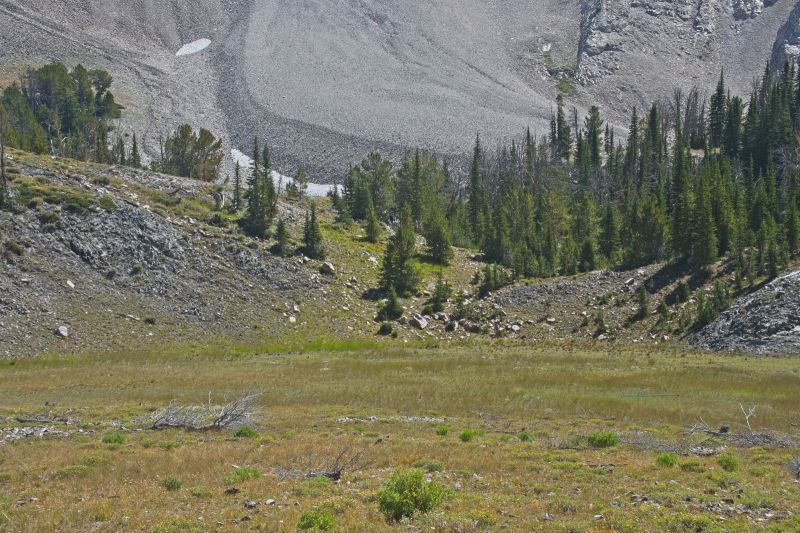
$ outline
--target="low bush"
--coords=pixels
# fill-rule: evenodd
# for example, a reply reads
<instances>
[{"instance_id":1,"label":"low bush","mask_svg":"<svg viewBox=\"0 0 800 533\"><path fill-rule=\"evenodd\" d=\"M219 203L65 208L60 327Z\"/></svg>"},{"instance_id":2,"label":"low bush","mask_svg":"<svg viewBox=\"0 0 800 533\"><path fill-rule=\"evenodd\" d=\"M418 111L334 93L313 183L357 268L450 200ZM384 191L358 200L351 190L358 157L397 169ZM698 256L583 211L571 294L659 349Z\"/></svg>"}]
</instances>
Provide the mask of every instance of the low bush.
<instances>
[{"instance_id":1,"label":"low bush","mask_svg":"<svg viewBox=\"0 0 800 533\"><path fill-rule=\"evenodd\" d=\"M336 526L335 518L332 512L326 509L314 509L306 512L301 516L297 527L302 530L325 531L333 530Z\"/></svg>"},{"instance_id":2,"label":"low bush","mask_svg":"<svg viewBox=\"0 0 800 533\"><path fill-rule=\"evenodd\" d=\"M413 463L414 468L418 468L430 473L435 472L441 472L443 469L443 465L441 461L437 460L419 460Z\"/></svg>"},{"instance_id":3,"label":"low bush","mask_svg":"<svg viewBox=\"0 0 800 533\"><path fill-rule=\"evenodd\" d=\"M180 490L182 486L182 481L176 477L171 476L161 481L161 486L165 489L172 492Z\"/></svg>"},{"instance_id":4,"label":"low bush","mask_svg":"<svg viewBox=\"0 0 800 533\"><path fill-rule=\"evenodd\" d=\"M238 429L235 433L235 437L240 438L253 438L259 435L257 432L248 426L245 426Z\"/></svg>"},{"instance_id":5,"label":"low bush","mask_svg":"<svg viewBox=\"0 0 800 533\"><path fill-rule=\"evenodd\" d=\"M524 430L518 434L518 437L520 441L525 442L531 442L534 440L532 434L526 430Z\"/></svg>"},{"instance_id":6,"label":"low bush","mask_svg":"<svg viewBox=\"0 0 800 533\"><path fill-rule=\"evenodd\" d=\"M436 434L439 436L447 436L449 432L449 428L446 426L441 426L436 429Z\"/></svg>"},{"instance_id":7,"label":"low bush","mask_svg":"<svg viewBox=\"0 0 800 533\"><path fill-rule=\"evenodd\" d=\"M259 469L252 467L242 467L234 470L230 475L225 477L223 481L229 484L241 483L251 479L255 479L260 478L262 473Z\"/></svg>"},{"instance_id":8,"label":"low bush","mask_svg":"<svg viewBox=\"0 0 800 533\"><path fill-rule=\"evenodd\" d=\"M483 431L474 429L467 429L462 432L459 437L462 442L470 442L476 437L483 435Z\"/></svg>"},{"instance_id":9,"label":"low bush","mask_svg":"<svg viewBox=\"0 0 800 533\"><path fill-rule=\"evenodd\" d=\"M656 465L663 467L668 467L670 468L676 466L677 462L677 456L672 453L662 453L656 457L655 461Z\"/></svg>"},{"instance_id":10,"label":"low bush","mask_svg":"<svg viewBox=\"0 0 800 533\"><path fill-rule=\"evenodd\" d=\"M595 432L588 436L588 442L591 447L600 449L613 447L619 444L619 438L616 434L609 432Z\"/></svg>"},{"instance_id":11,"label":"low bush","mask_svg":"<svg viewBox=\"0 0 800 533\"><path fill-rule=\"evenodd\" d=\"M116 432L112 433L109 433L103 436L102 442L106 444L112 444L121 445L126 442L126 438L123 434Z\"/></svg>"},{"instance_id":12,"label":"low bush","mask_svg":"<svg viewBox=\"0 0 800 533\"><path fill-rule=\"evenodd\" d=\"M717 462L722 469L728 472L735 472L738 468L738 460L733 455L725 454L727 455L722 455L718 458Z\"/></svg>"},{"instance_id":13,"label":"low bush","mask_svg":"<svg viewBox=\"0 0 800 533\"><path fill-rule=\"evenodd\" d=\"M379 510L388 520L398 521L405 517L410 517L417 513L426 513L434 509L444 501L448 495L447 490L434 482L425 482L423 471L418 469L396 470L384 484L378 495Z\"/></svg>"}]
</instances>

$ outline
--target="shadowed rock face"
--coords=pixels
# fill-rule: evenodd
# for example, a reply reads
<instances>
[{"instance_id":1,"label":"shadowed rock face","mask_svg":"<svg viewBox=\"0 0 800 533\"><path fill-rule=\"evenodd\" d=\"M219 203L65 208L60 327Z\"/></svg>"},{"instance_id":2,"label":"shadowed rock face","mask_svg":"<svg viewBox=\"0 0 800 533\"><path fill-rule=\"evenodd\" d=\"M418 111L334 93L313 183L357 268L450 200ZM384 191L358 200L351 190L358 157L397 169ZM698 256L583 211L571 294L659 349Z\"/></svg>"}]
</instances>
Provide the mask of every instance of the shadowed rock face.
<instances>
[{"instance_id":1,"label":"shadowed rock face","mask_svg":"<svg viewBox=\"0 0 800 533\"><path fill-rule=\"evenodd\" d=\"M155 0L0 0L0 78L7 81L18 75L22 65L54 60L105 67L114 74L116 91L128 109L121 130L146 136L148 153L157 153L157 137L183 121L210 128L247 153L254 134L270 139L278 169L288 174L304 164L315 181L330 181L350 163L376 148L398 157L407 147L423 145L447 156L466 153L478 129L490 143L528 127L545 134L557 86L569 93L569 103L580 110L597 101L611 120L624 125L628 109L669 93L674 86L711 85L723 66L734 90L745 94L769 57L779 60L797 44L798 2L787 0L443 0L432 2L360 0L213 0L159 2ZM198 53L175 56L183 46L205 38L212 42Z\"/></svg>"}]
</instances>

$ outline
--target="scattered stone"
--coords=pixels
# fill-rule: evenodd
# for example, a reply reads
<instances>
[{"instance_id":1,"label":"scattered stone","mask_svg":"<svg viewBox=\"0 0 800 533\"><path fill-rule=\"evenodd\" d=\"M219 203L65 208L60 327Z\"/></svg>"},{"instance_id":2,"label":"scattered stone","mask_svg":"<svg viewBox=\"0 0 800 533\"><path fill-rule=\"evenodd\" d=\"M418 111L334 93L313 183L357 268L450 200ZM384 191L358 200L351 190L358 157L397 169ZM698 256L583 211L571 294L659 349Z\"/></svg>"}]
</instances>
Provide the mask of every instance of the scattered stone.
<instances>
[{"instance_id":1,"label":"scattered stone","mask_svg":"<svg viewBox=\"0 0 800 533\"><path fill-rule=\"evenodd\" d=\"M244 502L244 507L248 509L252 509L256 508L257 504L258 503L252 500L248 500Z\"/></svg>"},{"instance_id":2,"label":"scattered stone","mask_svg":"<svg viewBox=\"0 0 800 533\"><path fill-rule=\"evenodd\" d=\"M336 270L332 263L328 262L324 262L320 267L320 271L322 274L332 276L336 274Z\"/></svg>"},{"instance_id":3,"label":"scattered stone","mask_svg":"<svg viewBox=\"0 0 800 533\"><path fill-rule=\"evenodd\" d=\"M408 322L411 326L421 330L425 330L428 326L428 322L426 318L420 315L416 315Z\"/></svg>"},{"instance_id":4,"label":"scattered stone","mask_svg":"<svg viewBox=\"0 0 800 533\"><path fill-rule=\"evenodd\" d=\"M68 338L70 334L69 329L67 326L62 325L57 328L55 332L57 335L63 338Z\"/></svg>"},{"instance_id":5,"label":"scattered stone","mask_svg":"<svg viewBox=\"0 0 800 533\"><path fill-rule=\"evenodd\" d=\"M69 280L66 281L66 286L71 289L74 289L75 287L75 285L73 281Z\"/></svg>"}]
</instances>

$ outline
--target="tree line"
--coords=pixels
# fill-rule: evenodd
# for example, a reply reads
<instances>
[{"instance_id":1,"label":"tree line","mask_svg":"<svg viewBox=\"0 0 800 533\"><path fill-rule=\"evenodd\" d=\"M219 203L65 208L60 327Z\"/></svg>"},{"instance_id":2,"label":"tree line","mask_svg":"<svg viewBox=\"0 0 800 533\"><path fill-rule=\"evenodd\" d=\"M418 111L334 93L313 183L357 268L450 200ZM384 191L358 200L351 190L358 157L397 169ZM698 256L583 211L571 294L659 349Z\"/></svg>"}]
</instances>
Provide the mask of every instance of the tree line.
<instances>
[{"instance_id":1,"label":"tree line","mask_svg":"<svg viewBox=\"0 0 800 533\"><path fill-rule=\"evenodd\" d=\"M0 114L3 118L2 140L4 145L30 152L80 160L142 168L143 162L139 141L135 132L130 140L116 131L114 120L121 118L124 108L118 104L111 90L113 78L107 71L100 69L88 70L80 64L69 70L64 64L54 63L26 71L19 81L5 88L0 97ZM206 129L200 129L197 133L186 123L158 142L161 148L160 159L151 163L151 170L208 181L216 181L223 156L221 141Z\"/></svg>"},{"instance_id":2,"label":"tree line","mask_svg":"<svg viewBox=\"0 0 800 533\"><path fill-rule=\"evenodd\" d=\"M549 277L606 268L632 268L670 259L705 274L718 259L729 258L734 262L738 283L763 275L773 277L795 256L799 246L798 183L800 176L800 71L788 61L776 77L769 64L746 102L726 89L724 73L708 100L696 88L686 93L677 89L670 97L655 102L643 113L633 108L626 137L618 137L595 105L581 121L575 108L570 113L559 94L548 133L537 140L529 130L517 140L489 152L476 137L468 179L463 184L431 153L420 149L408 152L398 168L375 152L349 169L340 192L336 187L332 199L342 221L364 221L369 240L377 240L383 222L397 226L388 244L384 264L383 286L402 295L414 291L418 280L411 258L415 255L414 234L424 235L430 260L446 265L452 257L451 243L480 250L487 263L503 266L515 277Z\"/></svg>"}]
</instances>

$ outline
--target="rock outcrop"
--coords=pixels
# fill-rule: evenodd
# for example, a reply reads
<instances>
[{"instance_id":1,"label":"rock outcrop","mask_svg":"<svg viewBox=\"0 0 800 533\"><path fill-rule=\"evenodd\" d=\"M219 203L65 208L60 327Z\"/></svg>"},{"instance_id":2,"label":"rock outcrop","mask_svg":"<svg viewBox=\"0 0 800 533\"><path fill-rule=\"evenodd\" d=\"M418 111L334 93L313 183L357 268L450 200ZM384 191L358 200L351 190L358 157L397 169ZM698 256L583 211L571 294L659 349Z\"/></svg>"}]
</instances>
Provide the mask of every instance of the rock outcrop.
<instances>
[{"instance_id":1,"label":"rock outcrop","mask_svg":"<svg viewBox=\"0 0 800 533\"><path fill-rule=\"evenodd\" d=\"M289 176L300 166L307 168L312 182L331 182L350 163L377 149L397 159L409 146L425 146L449 157L452 168L461 165L478 128L488 144L531 125L533 132L546 133L556 91L564 91L579 111L596 102L611 122L625 127L630 108L670 94L674 87L711 87L724 66L732 92L746 94L770 57L781 63L784 56L800 50L796 2L789 0L446 0L431 3L367 0L319 0L312 10L303 2L237 0L109 1L93 0L0 0L0 79L5 83L17 78L26 65L55 60L105 68L115 77L114 89L127 108L120 129L126 133L138 132L150 156L158 154L158 137L183 122L212 129L232 148L248 148L254 135L270 138L276 169Z\"/></svg>"},{"instance_id":2,"label":"rock outcrop","mask_svg":"<svg viewBox=\"0 0 800 533\"><path fill-rule=\"evenodd\" d=\"M782 276L750 295L737 301L714 322L695 335L691 342L696 346L716 351L792 355L800 354L800 269Z\"/></svg>"}]
</instances>

